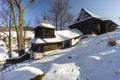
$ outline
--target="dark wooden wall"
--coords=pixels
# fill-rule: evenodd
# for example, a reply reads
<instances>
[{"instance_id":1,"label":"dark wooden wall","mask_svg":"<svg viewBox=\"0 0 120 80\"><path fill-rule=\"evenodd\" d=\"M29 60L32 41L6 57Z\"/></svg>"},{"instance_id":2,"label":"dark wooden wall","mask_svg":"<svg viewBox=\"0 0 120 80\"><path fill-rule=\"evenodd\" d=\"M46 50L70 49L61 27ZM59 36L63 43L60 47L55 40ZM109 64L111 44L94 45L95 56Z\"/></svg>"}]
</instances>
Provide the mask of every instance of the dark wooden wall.
<instances>
[{"instance_id":1,"label":"dark wooden wall","mask_svg":"<svg viewBox=\"0 0 120 80\"><path fill-rule=\"evenodd\" d=\"M107 21L104 21L106 27L106 31L109 32L115 30L118 25L109 20L105 20Z\"/></svg>"},{"instance_id":2,"label":"dark wooden wall","mask_svg":"<svg viewBox=\"0 0 120 80\"><path fill-rule=\"evenodd\" d=\"M113 22L113 24L108 22L106 22L96 18L90 18L90 19L80 22L74 24L69 26L69 28L73 29L76 28L83 32L83 34L86 34L84 35L89 34L95 34L99 35L104 33L112 31L116 29L117 25L116 26Z\"/></svg>"},{"instance_id":3,"label":"dark wooden wall","mask_svg":"<svg viewBox=\"0 0 120 80\"><path fill-rule=\"evenodd\" d=\"M54 38L55 36L54 30L55 32L55 30L51 28L46 28L38 26L39 27L37 27L34 29L35 33L35 37L44 38Z\"/></svg>"},{"instance_id":4,"label":"dark wooden wall","mask_svg":"<svg viewBox=\"0 0 120 80\"><path fill-rule=\"evenodd\" d=\"M59 48L58 45L60 43L49 43L51 44L46 43L44 44L32 44L32 48L33 52L44 52L54 50Z\"/></svg>"},{"instance_id":5,"label":"dark wooden wall","mask_svg":"<svg viewBox=\"0 0 120 80\"><path fill-rule=\"evenodd\" d=\"M97 34L101 34L102 32L101 33L102 29L101 31L102 24L101 26L102 22L102 21L95 19L88 19L88 20L81 22L79 22L70 26L68 26L72 29L76 28L83 32L85 34L94 34L92 33Z\"/></svg>"}]
</instances>

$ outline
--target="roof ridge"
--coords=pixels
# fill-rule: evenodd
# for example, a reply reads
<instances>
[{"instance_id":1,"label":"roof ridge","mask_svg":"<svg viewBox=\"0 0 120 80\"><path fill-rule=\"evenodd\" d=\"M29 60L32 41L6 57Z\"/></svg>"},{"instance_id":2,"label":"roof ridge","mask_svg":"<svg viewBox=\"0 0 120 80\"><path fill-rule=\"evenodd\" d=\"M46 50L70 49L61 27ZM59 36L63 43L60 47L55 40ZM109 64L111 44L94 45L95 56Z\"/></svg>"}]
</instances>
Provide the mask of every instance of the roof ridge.
<instances>
[{"instance_id":1,"label":"roof ridge","mask_svg":"<svg viewBox=\"0 0 120 80\"><path fill-rule=\"evenodd\" d=\"M101 17L90 11L88 9L82 8L81 11L81 13L83 9L86 13L87 13L92 17L101 18Z\"/></svg>"}]
</instances>

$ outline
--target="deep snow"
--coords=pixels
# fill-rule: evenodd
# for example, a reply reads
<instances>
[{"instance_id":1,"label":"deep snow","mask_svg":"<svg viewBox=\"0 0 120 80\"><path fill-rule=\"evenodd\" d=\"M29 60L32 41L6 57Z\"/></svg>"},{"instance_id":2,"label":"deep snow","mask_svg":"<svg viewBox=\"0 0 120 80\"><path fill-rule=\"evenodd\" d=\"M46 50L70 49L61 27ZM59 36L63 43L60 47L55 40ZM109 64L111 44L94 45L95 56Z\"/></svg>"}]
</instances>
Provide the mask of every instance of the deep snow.
<instances>
[{"instance_id":1,"label":"deep snow","mask_svg":"<svg viewBox=\"0 0 120 80\"><path fill-rule=\"evenodd\" d=\"M0 72L0 75L4 75L0 78L0 80L28 80L31 78L35 77L36 75L44 73L45 75L45 76L44 80L120 80L120 39L120 29L117 29L116 31L108 33L103 34L99 36L89 36L81 41L75 46L67 49L59 50L56 51L51 54L50 54L39 60L29 60L19 64L13 65L13 67L8 68L5 70ZM109 47L108 42L111 38L115 38L117 41L117 42L116 46L110 46Z\"/></svg>"}]
</instances>

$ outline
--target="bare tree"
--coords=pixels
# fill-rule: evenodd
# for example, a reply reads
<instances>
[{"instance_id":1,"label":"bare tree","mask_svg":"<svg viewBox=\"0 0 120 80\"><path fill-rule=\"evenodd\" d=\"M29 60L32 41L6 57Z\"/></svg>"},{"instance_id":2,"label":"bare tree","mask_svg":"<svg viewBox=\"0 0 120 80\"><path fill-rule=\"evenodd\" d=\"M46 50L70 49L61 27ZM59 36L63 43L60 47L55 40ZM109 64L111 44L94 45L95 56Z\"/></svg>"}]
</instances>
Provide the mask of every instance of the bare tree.
<instances>
[{"instance_id":1,"label":"bare tree","mask_svg":"<svg viewBox=\"0 0 120 80\"><path fill-rule=\"evenodd\" d=\"M48 17L48 19L49 19L55 24L56 28L57 31L59 27L60 31L61 30L65 28L66 24L67 24L71 23L74 17L69 11L71 7L70 8L69 1L70 0L48 0L50 5L50 8L48 13L50 13L46 15L46 14L43 15Z\"/></svg>"},{"instance_id":2,"label":"bare tree","mask_svg":"<svg viewBox=\"0 0 120 80\"><path fill-rule=\"evenodd\" d=\"M30 26L31 22L31 20L27 21L24 21L24 26L25 24L24 31L24 41L26 41L26 34L27 30Z\"/></svg>"},{"instance_id":3,"label":"bare tree","mask_svg":"<svg viewBox=\"0 0 120 80\"><path fill-rule=\"evenodd\" d=\"M13 22L12 15L11 11L7 10L4 8L2 8L2 12L0 12L0 18L1 18L3 22L2 21L2 25L6 25L4 26L8 27L9 31L8 29L9 33L8 35L6 34L8 38L8 45L7 43L9 51L8 52L10 58L12 53L11 46L11 29L13 25ZM10 8L9 5L8 8Z\"/></svg>"},{"instance_id":4,"label":"bare tree","mask_svg":"<svg viewBox=\"0 0 120 80\"><path fill-rule=\"evenodd\" d=\"M34 19L34 24L37 25L40 23L40 20L38 16L37 16L35 20Z\"/></svg>"},{"instance_id":5,"label":"bare tree","mask_svg":"<svg viewBox=\"0 0 120 80\"><path fill-rule=\"evenodd\" d=\"M12 15L14 24L16 31L17 35L17 39L18 47L19 55L20 57L23 53L24 55L25 46L24 48L25 42L24 41L23 30L24 18L24 14L25 12L31 5L35 0L28 0L26 1L26 5L24 4L25 5L23 8L23 0L2 0L2 5L6 5L10 7L10 9L9 9L11 12L13 16Z\"/></svg>"}]
</instances>

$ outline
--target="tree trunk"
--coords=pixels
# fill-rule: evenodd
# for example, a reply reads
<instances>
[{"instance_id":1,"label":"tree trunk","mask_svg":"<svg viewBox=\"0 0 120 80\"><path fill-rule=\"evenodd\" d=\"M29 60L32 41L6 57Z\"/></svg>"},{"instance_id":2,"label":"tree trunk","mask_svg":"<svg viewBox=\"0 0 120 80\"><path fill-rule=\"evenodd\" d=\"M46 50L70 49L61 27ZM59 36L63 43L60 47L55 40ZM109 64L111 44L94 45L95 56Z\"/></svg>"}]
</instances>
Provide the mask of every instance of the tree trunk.
<instances>
[{"instance_id":1,"label":"tree trunk","mask_svg":"<svg viewBox=\"0 0 120 80\"><path fill-rule=\"evenodd\" d=\"M9 28L9 50L8 52L10 59L12 55L11 44L11 25Z\"/></svg>"},{"instance_id":2,"label":"tree trunk","mask_svg":"<svg viewBox=\"0 0 120 80\"><path fill-rule=\"evenodd\" d=\"M56 20L56 32L58 29L58 24Z\"/></svg>"},{"instance_id":3,"label":"tree trunk","mask_svg":"<svg viewBox=\"0 0 120 80\"><path fill-rule=\"evenodd\" d=\"M24 15L24 11L22 9L22 1L20 1L19 5L20 3L19 12L19 27L17 29L17 34L18 48L19 56L23 55L25 51L25 46L24 48L25 44L23 33L23 29Z\"/></svg>"},{"instance_id":4,"label":"tree trunk","mask_svg":"<svg viewBox=\"0 0 120 80\"><path fill-rule=\"evenodd\" d=\"M23 55L25 50L24 46L25 44L23 43L25 43L23 35L23 30L19 30L18 32L17 30L17 36L18 48L19 56Z\"/></svg>"},{"instance_id":5,"label":"tree trunk","mask_svg":"<svg viewBox=\"0 0 120 80\"><path fill-rule=\"evenodd\" d=\"M56 31L58 30L58 18L56 17L55 19Z\"/></svg>"},{"instance_id":6,"label":"tree trunk","mask_svg":"<svg viewBox=\"0 0 120 80\"><path fill-rule=\"evenodd\" d=\"M17 36L18 46L19 56L23 55L25 50L25 46L24 48L25 44L24 38L23 34L24 36L23 31L24 33L23 28L23 20L24 22L23 18L24 20L23 15L24 15L22 10L20 8L20 12L19 23L19 28L17 32L18 33Z\"/></svg>"}]
</instances>

